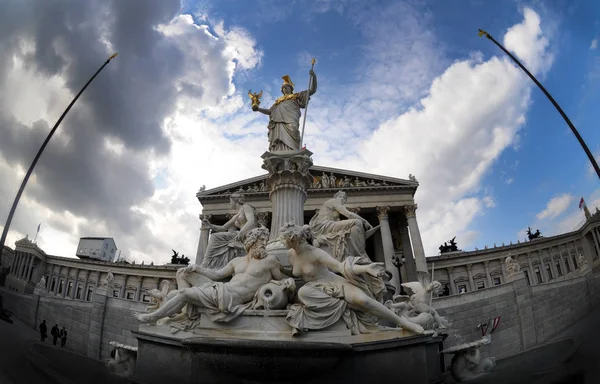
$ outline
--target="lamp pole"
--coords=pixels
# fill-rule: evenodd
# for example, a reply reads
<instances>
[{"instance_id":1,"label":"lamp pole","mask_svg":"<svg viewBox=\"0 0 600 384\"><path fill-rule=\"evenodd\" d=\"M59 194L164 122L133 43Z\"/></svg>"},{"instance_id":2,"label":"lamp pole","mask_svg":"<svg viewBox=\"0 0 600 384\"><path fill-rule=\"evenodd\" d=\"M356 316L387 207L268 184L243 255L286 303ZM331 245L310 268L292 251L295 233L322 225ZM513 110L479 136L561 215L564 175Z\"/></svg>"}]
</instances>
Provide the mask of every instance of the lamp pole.
<instances>
[{"instance_id":1,"label":"lamp pole","mask_svg":"<svg viewBox=\"0 0 600 384\"><path fill-rule=\"evenodd\" d=\"M118 53L115 53L107 59L104 63L88 81L74 98L60 117L50 132L37 153L24 178L14 200L11 208L0 239L0 255L3 253L5 242L11 222L24 189L32 173L35 166L48 143L62 121L77 100L88 86L110 61L116 57Z\"/></svg>"},{"instance_id":2,"label":"lamp pole","mask_svg":"<svg viewBox=\"0 0 600 384\"><path fill-rule=\"evenodd\" d=\"M495 44L511 58L531 79L542 91L556 108L572 131L587 155L599 178L600 178L600 169L594 157L587 146L575 127L562 109L550 94L536 78L528 71L526 67L487 32L479 28L479 37L485 36Z\"/></svg>"},{"instance_id":3,"label":"lamp pole","mask_svg":"<svg viewBox=\"0 0 600 384\"><path fill-rule=\"evenodd\" d=\"M406 295L406 293L402 284L403 283L402 278L402 271L401 269L404 264L406 260L403 256L400 260L397 256L393 256L391 261L394 266L398 269L398 273L400 288L400 292L399 290L400 295Z\"/></svg>"}]
</instances>

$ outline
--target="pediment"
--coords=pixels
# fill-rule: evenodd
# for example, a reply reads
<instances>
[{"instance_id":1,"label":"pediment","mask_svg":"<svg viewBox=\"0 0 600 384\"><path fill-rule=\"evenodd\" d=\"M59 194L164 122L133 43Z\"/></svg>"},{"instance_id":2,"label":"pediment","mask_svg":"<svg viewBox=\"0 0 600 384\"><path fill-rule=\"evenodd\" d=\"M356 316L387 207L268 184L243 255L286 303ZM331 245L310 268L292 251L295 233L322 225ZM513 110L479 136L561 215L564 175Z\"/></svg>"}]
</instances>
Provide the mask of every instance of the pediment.
<instances>
[{"instance_id":1,"label":"pediment","mask_svg":"<svg viewBox=\"0 0 600 384\"><path fill-rule=\"evenodd\" d=\"M350 190L360 191L369 190L409 189L413 195L419 184L415 177L410 174L408 180L384 176L320 166L312 166L309 171L313 177L313 182L312 187L307 190L308 194L323 191ZM269 194L266 183L267 174L258 176L207 190L203 187L197 192L196 196L200 200L227 196L235 192L254 195Z\"/></svg>"}]
</instances>

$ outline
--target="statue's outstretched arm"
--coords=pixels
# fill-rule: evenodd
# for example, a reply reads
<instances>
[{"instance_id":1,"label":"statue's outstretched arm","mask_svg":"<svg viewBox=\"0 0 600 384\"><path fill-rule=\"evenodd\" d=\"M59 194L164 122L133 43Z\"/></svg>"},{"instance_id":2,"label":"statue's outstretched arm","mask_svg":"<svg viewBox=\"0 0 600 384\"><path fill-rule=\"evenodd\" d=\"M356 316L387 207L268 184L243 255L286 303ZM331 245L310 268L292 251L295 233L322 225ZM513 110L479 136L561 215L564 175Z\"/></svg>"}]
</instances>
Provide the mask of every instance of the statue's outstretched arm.
<instances>
[{"instance_id":1,"label":"statue's outstretched arm","mask_svg":"<svg viewBox=\"0 0 600 384\"><path fill-rule=\"evenodd\" d=\"M242 208L245 214L247 221L240 229L239 235L237 235L241 238L249 231L255 227L256 219L255 209L252 206L248 205L243 205Z\"/></svg>"},{"instance_id":2,"label":"statue's outstretched arm","mask_svg":"<svg viewBox=\"0 0 600 384\"><path fill-rule=\"evenodd\" d=\"M315 248L314 252L318 253L317 261L321 263L331 270L331 271L343 274L344 270L343 264L341 263L326 252L320 249Z\"/></svg>"},{"instance_id":3,"label":"statue's outstretched arm","mask_svg":"<svg viewBox=\"0 0 600 384\"><path fill-rule=\"evenodd\" d=\"M371 227L370 223L359 215L355 213L349 211L342 203L338 202L336 202L334 206L334 207L338 213L350 219L357 219Z\"/></svg>"},{"instance_id":4,"label":"statue's outstretched arm","mask_svg":"<svg viewBox=\"0 0 600 384\"><path fill-rule=\"evenodd\" d=\"M257 107L258 108L253 108L254 111L262 113L266 115L270 115L271 111L272 110L268 109Z\"/></svg>"},{"instance_id":5,"label":"statue's outstretched arm","mask_svg":"<svg viewBox=\"0 0 600 384\"><path fill-rule=\"evenodd\" d=\"M194 266L194 271L214 281L218 281L230 276L234 275L234 262L238 260L234 260L230 261L226 266L218 270L211 270L198 266Z\"/></svg>"},{"instance_id":6,"label":"statue's outstretched arm","mask_svg":"<svg viewBox=\"0 0 600 384\"><path fill-rule=\"evenodd\" d=\"M313 95L317 90L317 77L313 70L310 71L311 79L311 86L309 90L309 95Z\"/></svg>"}]
</instances>

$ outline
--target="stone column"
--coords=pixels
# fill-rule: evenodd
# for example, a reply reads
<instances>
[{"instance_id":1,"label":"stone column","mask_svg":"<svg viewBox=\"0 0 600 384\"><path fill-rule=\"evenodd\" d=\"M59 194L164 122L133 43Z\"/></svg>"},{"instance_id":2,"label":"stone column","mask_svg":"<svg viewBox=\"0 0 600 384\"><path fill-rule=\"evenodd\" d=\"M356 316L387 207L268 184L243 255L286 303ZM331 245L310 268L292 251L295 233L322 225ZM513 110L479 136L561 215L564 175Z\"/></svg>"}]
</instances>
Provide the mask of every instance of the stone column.
<instances>
[{"instance_id":1,"label":"stone column","mask_svg":"<svg viewBox=\"0 0 600 384\"><path fill-rule=\"evenodd\" d=\"M78 279L80 271L80 270L76 268L75 271L73 279L73 288L71 294L71 299L75 299L78 286Z\"/></svg>"},{"instance_id":2,"label":"stone column","mask_svg":"<svg viewBox=\"0 0 600 384\"><path fill-rule=\"evenodd\" d=\"M531 252L528 252L526 256L527 258L529 269L529 277L531 285L539 284L537 283L537 279L532 263L531 256Z\"/></svg>"},{"instance_id":3,"label":"stone column","mask_svg":"<svg viewBox=\"0 0 600 384\"><path fill-rule=\"evenodd\" d=\"M123 278L123 283L120 292L120 298L126 298L125 295L127 283L128 275L123 275L124 279ZM112 291L111 293L110 292L112 298Z\"/></svg>"},{"instance_id":4,"label":"stone column","mask_svg":"<svg viewBox=\"0 0 600 384\"><path fill-rule=\"evenodd\" d=\"M18 267L17 274L17 278L21 279L22 277L21 278L23 271L23 265L25 261L26 256L25 254L20 252L19 262Z\"/></svg>"},{"instance_id":5,"label":"stone column","mask_svg":"<svg viewBox=\"0 0 600 384\"><path fill-rule=\"evenodd\" d=\"M454 279L452 272L453 271L453 267L447 267L447 270L449 279L449 283L450 293L453 294L457 294L458 292L455 284Z\"/></svg>"},{"instance_id":6,"label":"stone column","mask_svg":"<svg viewBox=\"0 0 600 384\"><path fill-rule=\"evenodd\" d=\"M591 231L593 237L594 243L594 247L598 255L600 256L600 246L599 237L596 233L597 228L593 228ZM592 256L592 260L594 260L596 258Z\"/></svg>"},{"instance_id":7,"label":"stone column","mask_svg":"<svg viewBox=\"0 0 600 384\"><path fill-rule=\"evenodd\" d=\"M64 283L63 287L62 296L64 298L68 289L69 276L70 272L70 267L67 267Z\"/></svg>"},{"instance_id":8,"label":"stone column","mask_svg":"<svg viewBox=\"0 0 600 384\"><path fill-rule=\"evenodd\" d=\"M571 272L574 272L575 270L572 258L570 252L570 251L567 245L565 243L564 245L567 255L567 261L571 270Z\"/></svg>"},{"instance_id":9,"label":"stone column","mask_svg":"<svg viewBox=\"0 0 600 384\"><path fill-rule=\"evenodd\" d=\"M470 263L466 265L467 269L468 276L470 288L470 291L476 291L476 287L473 279L472 272L471 267L472 269L472 263L471 265Z\"/></svg>"},{"instance_id":10,"label":"stone column","mask_svg":"<svg viewBox=\"0 0 600 384\"><path fill-rule=\"evenodd\" d=\"M566 275L567 273L567 271L562 254L561 250L560 252L560 247L557 247L558 255L558 260L561 268L562 276Z\"/></svg>"},{"instance_id":11,"label":"stone column","mask_svg":"<svg viewBox=\"0 0 600 384\"><path fill-rule=\"evenodd\" d=\"M540 272L542 279L542 283L548 282L549 278L546 274L546 271L544 265L543 259L541 255L541 250L538 250L537 253L538 259L540 263Z\"/></svg>"},{"instance_id":12,"label":"stone column","mask_svg":"<svg viewBox=\"0 0 600 384\"><path fill-rule=\"evenodd\" d=\"M272 215L270 235L270 240L279 243L276 248L284 248L278 241L280 228L291 221L300 226L304 225L304 203L307 197L306 191L312 184L313 178L309 171L313 163L311 156L312 152L305 149L300 151L278 152L266 152L262 155L263 161L262 168L268 171L267 186L270 192L269 198L272 203Z\"/></svg>"},{"instance_id":13,"label":"stone column","mask_svg":"<svg viewBox=\"0 0 600 384\"><path fill-rule=\"evenodd\" d=\"M19 252L15 251L14 254L11 271L10 274L13 276L17 276L18 272L19 258L20 257Z\"/></svg>"},{"instance_id":14,"label":"stone column","mask_svg":"<svg viewBox=\"0 0 600 384\"><path fill-rule=\"evenodd\" d=\"M412 205L405 205L404 208L407 220L414 253L417 277L422 284L429 282L430 278L427 266L426 258L416 218L416 214L417 204Z\"/></svg>"},{"instance_id":15,"label":"stone column","mask_svg":"<svg viewBox=\"0 0 600 384\"><path fill-rule=\"evenodd\" d=\"M25 270L25 266L28 261L28 254L23 254L21 257L21 259L19 267L18 277L19 279L23 279L24 272Z\"/></svg>"},{"instance_id":16,"label":"stone column","mask_svg":"<svg viewBox=\"0 0 600 384\"><path fill-rule=\"evenodd\" d=\"M87 297L88 286L88 282L90 274L90 272L88 269L86 272L84 281L82 289L82 297L79 298L85 301L86 301Z\"/></svg>"},{"instance_id":17,"label":"stone column","mask_svg":"<svg viewBox=\"0 0 600 384\"><path fill-rule=\"evenodd\" d=\"M550 249L545 250L547 251L550 261L550 269L552 273L554 279L556 279L558 278L558 274L557 272L555 263L551 252Z\"/></svg>"},{"instance_id":18,"label":"stone column","mask_svg":"<svg viewBox=\"0 0 600 384\"><path fill-rule=\"evenodd\" d=\"M135 296L135 300L137 301L141 301L141 295L143 284L143 276L139 276L139 280L137 290Z\"/></svg>"},{"instance_id":19,"label":"stone column","mask_svg":"<svg viewBox=\"0 0 600 384\"><path fill-rule=\"evenodd\" d=\"M501 258L499 260L500 262L503 280L503 283L507 283L507 273L506 268L505 259Z\"/></svg>"},{"instance_id":20,"label":"stone column","mask_svg":"<svg viewBox=\"0 0 600 384\"><path fill-rule=\"evenodd\" d=\"M489 260L485 260L484 263L484 267L488 284L488 287L492 287L493 285L493 284L489 268Z\"/></svg>"},{"instance_id":21,"label":"stone column","mask_svg":"<svg viewBox=\"0 0 600 384\"><path fill-rule=\"evenodd\" d=\"M406 273L408 282L418 281L418 277L417 277L415 260L410 240L407 224L403 221L402 223L399 223L399 229L402 248L403 253L405 260L406 258L405 269Z\"/></svg>"},{"instance_id":22,"label":"stone column","mask_svg":"<svg viewBox=\"0 0 600 384\"><path fill-rule=\"evenodd\" d=\"M210 229L208 225L212 216L211 214L205 214L207 215L200 214L199 218L201 221L200 236L197 251L195 262L196 265L201 265L203 260L206 249L208 245L210 233Z\"/></svg>"},{"instance_id":23,"label":"stone column","mask_svg":"<svg viewBox=\"0 0 600 384\"><path fill-rule=\"evenodd\" d=\"M394 247L389 223L388 212L390 208L389 206L377 206L376 208L380 226L380 230L386 270L392 273L393 278L389 281L394 285L396 292L400 292L400 280L397 268L393 265L392 260L394 256Z\"/></svg>"},{"instance_id":24,"label":"stone column","mask_svg":"<svg viewBox=\"0 0 600 384\"><path fill-rule=\"evenodd\" d=\"M27 281L31 281L31 279L33 276L33 266L35 263L35 256L31 255L31 264L29 264L29 270L28 268L29 273L27 276ZM34 281L35 284L39 283L36 281Z\"/></svg>"}]
</instances>

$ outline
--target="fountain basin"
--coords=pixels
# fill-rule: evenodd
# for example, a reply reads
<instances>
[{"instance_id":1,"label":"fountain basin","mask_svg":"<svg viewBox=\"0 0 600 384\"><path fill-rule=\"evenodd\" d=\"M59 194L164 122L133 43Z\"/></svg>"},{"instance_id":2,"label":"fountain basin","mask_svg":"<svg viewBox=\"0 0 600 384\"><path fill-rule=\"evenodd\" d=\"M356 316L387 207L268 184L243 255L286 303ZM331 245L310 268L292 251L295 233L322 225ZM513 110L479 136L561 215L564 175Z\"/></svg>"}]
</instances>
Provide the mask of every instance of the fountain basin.
<instances>
[{"instance_id":1,"label":"fountain basin","mask_svg":"<svg viewBox=\"0 0 600 384\"><path fill-rule=\"evenodd\" d=\"M400 376L404 382L415 384L441 383L444 379L441 355L443 336L415 335L405 330L385 329L368 334L352 335L341 320L325 330L293 336L291 328L285 321L285 311L270 311L269 316L264 316L264 311L246 311L243 315L227 324L212 323L207 318L203 318L199 327L191 331L172 333L167 325L141 325L138 331L134 333L138 340L138 355L135 373L137 379L148 384L163 383L167 380L182 383L306 383L315 384L337 382L370 382L380 380L397 381Z\"/></svg>"}]
</instances>

